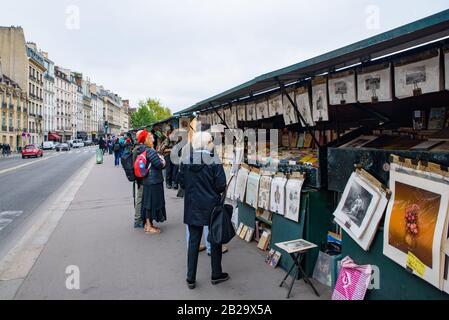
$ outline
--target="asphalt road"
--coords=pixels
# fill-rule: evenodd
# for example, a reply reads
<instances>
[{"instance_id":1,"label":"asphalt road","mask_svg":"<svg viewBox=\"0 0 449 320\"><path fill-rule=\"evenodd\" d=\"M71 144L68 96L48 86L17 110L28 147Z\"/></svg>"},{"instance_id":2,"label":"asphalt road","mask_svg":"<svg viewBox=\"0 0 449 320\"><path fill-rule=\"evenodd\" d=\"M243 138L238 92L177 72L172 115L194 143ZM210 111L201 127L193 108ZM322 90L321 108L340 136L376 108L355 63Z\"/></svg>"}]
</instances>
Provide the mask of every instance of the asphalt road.
<instances>
[{"instance_id":1,"label":"asphalt road","mask_svg":"<svg viewBox=\"0 0 449 320\"><path fill-rule=\"evenodd\" d=\"M41 204L52 196L64 183L68 182L71 176L88 160L95 156L95 147L88 147L80 149L74 149L69 152L44 151L44 157L36 159L20 159L22 157L0 158L0 253L3 245L7 243L7 239L32 215Z\"/></svg>"}]
</instances>

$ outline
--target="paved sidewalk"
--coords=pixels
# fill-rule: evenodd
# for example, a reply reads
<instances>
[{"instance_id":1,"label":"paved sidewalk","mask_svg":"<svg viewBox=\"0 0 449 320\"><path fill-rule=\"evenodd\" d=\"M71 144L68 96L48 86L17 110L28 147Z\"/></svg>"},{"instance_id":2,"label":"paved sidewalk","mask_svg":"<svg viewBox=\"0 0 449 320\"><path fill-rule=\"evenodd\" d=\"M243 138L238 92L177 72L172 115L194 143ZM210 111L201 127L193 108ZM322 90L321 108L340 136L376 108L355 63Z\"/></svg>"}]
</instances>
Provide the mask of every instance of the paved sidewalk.
<instances>
[{"instance_id":1,"label":"paved sidewalk","mask_svg":"<svg viewBox=\"0 0 449 320\"><path fill-rule=\"evenodd\" d=\"M201 253L198 267L197 286L196 290L189 290L185 284L186 258L185 227L182 223L183 209L183 200L177 198L174 191L166 190L166 198L168 221L161 225L163 233L157 236L147 235L141 230L133 229L132 184L128 182L121 168L113 168L113 156L106 156L104 164L95 166L68 209L33 268L16 295L16 299L215 299L243 300L252 299L285 299L287 292L285 288L280 288L279 284L285 273L279 269L272 269L264 263L265 254L258 250L255 243L249 244L236 238L229 244L230 252L223 256L223 270L231 274L231 280L218 286L211 286L210 281L210 259L205 253ZM67 290L66 285L66 268L72 265L78 266L80 270L80 290ZM292 299L316 299L310 288L298 280L292 293ZM317 283L317 288L322 295L321 299L330 299L329 289Z\"/></svg>"}]
</instances>

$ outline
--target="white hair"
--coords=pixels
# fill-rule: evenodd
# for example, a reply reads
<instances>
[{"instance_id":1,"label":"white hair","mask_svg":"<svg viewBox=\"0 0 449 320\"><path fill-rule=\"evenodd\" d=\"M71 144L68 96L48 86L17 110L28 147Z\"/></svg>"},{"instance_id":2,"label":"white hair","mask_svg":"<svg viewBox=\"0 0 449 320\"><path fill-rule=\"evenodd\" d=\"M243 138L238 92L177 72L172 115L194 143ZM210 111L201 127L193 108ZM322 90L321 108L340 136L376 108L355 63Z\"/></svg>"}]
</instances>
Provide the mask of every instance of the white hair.
<instances>
[{"instance_id":1,"label":"white hair","mask_svg":"<svg viewBox=\"0 0 449 320\"><path fill-rule=\"evenodd\" d=\"M194 151L206 150L211 151L211 147L210 144L213 140L211 134L208 132L198 132L193 135L192 142L192 147Z\"/></svg>"}]
</instances>

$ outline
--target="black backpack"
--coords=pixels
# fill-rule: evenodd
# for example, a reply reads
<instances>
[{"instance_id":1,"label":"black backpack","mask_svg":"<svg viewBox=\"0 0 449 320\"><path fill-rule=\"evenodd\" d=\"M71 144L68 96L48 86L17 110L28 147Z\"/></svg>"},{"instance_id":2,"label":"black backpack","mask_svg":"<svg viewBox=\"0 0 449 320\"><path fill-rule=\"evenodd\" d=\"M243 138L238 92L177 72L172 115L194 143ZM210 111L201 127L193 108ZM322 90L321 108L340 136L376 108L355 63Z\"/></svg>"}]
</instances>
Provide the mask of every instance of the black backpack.
<instances>
[{"instance_id":1,"label":"black backpack","mask_svg":"<svg viewBox=\"0 0 449 320\"><path fill-rule=\"evenodd\" d=\"M113 148L114 152L118 152L119 151L121 147L119 143L117 142L118 143L114 144L114 150Z\"/></svg>"},{"instance_id":2,"label":"black backpack","mask_svg":"<svg viewBox=\"0 0 449 320\"><path fill-rule=\"evenodd\" d=\"M137 180L134 171L134 167L133 154L131 153L125 153L121 158L121 163L127 177L130 182L134 182Z\"/></svg>"}]
</instances>

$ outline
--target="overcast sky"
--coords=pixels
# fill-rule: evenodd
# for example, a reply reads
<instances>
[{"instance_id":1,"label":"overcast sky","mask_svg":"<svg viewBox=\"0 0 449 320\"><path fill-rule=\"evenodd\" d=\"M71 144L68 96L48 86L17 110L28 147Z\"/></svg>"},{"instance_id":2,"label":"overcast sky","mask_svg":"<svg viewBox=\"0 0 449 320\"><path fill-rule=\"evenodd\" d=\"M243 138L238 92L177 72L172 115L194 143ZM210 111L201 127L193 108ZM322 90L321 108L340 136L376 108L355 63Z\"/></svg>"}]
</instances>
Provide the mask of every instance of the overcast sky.
<instances>
[{"instance_id":1,"label":"overcast sky","mask_svg":"<svg viewBox=\"0 0 449 320\"><path fill-rule=\"evenodd\" d=\"M174 0L154 1L144 0L110 1L90 0L43 0L37 1L16 0L2 2L0 13L0 26L20 25L24 28L26 40L36 42L41 49L48 51L52 60L58 65L83 73L96 83L101 84L137 105L138 101L147 97L157 98L175 112L262 74L338 48L449 8L448 0L370 0L312 0Z\"/></svg>"}]
</instances>

